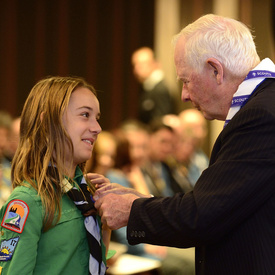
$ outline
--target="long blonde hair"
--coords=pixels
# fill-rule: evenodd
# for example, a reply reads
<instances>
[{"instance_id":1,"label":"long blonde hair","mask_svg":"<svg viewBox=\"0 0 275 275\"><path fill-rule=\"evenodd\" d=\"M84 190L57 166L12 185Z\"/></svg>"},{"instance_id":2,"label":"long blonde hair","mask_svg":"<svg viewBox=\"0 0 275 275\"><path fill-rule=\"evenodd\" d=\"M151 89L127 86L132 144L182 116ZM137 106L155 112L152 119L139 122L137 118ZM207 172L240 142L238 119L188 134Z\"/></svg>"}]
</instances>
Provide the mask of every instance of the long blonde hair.
<instances>
[{"instance_id":1,"label":"long blonde hair","mask_svg":"<svg viewBox=\"0 0 275 275\"><path fill-rule=\"evenodd\" d=\"M26 101L21 115L20 136L20 141L12 163L12 177L13 187L30 184L40 195L45 212L44 221L44 232L50 228L59 220L60 216L62 190L61 183L66 172L65 161L65 148L69 148L73 155L73 147L72 142L63 125L62 120L62 116L68 105L71 95L77 88L82 87L87 88L96 95L95 89L81 78L75 77L59 77L58 76L44 79L38 82L32 89ZM84 170L84 164L81 164L81 169ZM55 213L58 214L56 219Z\"/></svg>"}]
</instances>

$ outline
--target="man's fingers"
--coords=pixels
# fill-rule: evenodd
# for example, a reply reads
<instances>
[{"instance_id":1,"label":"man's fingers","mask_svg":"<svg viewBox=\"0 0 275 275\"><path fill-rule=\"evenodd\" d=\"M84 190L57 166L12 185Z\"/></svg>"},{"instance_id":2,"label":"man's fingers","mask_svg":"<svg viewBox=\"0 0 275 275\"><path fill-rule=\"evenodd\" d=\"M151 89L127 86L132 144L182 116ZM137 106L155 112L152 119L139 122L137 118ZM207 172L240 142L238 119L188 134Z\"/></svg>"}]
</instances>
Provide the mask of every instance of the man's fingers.
<instances>
[{"instance_id":1,"label":"man's fingers","mask_svg":"<svg viewBox=\"0 0 275 275\"><path fill-rule=\"evenodd\" d=\"M94 205L97 210L98 208L99 214L101 217L101 212L100 214L101 209L100 209L102 202L103 201L98 198L96 200L94 195L93 199L94 197L95 201Z\"/></svg>"},{"instance_id":2,"label":"man's fingers","mask_svg":"<svg viewBox=\"0 0 275 275\"><path fill-rule=\"evenodd\" d=\"M104 176L100 174L94 173L89 173L85 176L91 181L91 183L95 185L102 184L110 183L109 179Z\"/></svg>"},{"instance_id":3,"label":"man's fingers","mask_svg":"<svg viewBox=\"0 0 275 275\"><path fill-rule=\"evenodd\" d=\"M105 198L100 198L102 199L98 199L95 203L95 206L98 210L98 214L100 215L102 224L106 226L111 229L114 229L112 224L112 219L110 219L110 214L108 208L108 204L107 206L104 204Z\"/></svg>"},{"instance_id":4,"label":"man's fingers","mask_svg":"<svg viewBox=\"0 0 275 275\"><path fill-rule=\"evenodd\" d=\"M86 176L88 179L93 180L99 177L99 176L103 176L102 175L95 173L87 173Z\"/></svg>"}]
</instances>

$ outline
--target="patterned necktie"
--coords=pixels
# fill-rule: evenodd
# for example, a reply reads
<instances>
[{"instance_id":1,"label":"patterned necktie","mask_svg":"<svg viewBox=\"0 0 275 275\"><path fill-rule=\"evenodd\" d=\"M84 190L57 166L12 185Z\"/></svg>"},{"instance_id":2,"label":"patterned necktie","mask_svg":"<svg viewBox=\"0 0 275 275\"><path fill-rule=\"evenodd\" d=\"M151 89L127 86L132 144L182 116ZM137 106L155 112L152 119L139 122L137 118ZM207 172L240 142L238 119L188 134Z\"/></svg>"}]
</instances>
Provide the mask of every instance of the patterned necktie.
<instances>
[{"instance_id":1,"label":"patterned necktie","mask_svg":"<svg viewBox=\"0 0 275 275\"><path fill-rule=\"evenodd\" d=\"M67 179L64 179L63 184L64 190L68 195L74 202L76 206L81 212L85 217L84 223L86 229L89 248L90 252L89 267L89 273L92 275L101 275L105 274L106 270L106 266L102 258L102 253L101 240L100 229L96 213L97 211L94 206L94 202L92 200L90 192L88 191L88 187L85 179L83 176L80 186L80 191L75 187L73 187Z\"/></svg>"}]
</instances>

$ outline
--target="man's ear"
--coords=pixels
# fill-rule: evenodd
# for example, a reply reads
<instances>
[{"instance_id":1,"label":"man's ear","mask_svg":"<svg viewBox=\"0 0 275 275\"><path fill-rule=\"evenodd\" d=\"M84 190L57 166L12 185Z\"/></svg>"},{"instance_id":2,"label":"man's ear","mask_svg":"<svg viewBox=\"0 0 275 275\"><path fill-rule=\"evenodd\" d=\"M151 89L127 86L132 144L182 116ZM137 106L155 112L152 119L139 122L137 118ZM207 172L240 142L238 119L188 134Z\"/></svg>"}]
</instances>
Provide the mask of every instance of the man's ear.
<instances>
[{"instance_id":1,"label":"man's ear","mask_svg":"<svg viewBox=\"0 0 275 275\"><path fill-rule=\"evenodd\" d=\"M217 84L222 84L223 82L224 75L224 71L222 65L217 59L213 58L208 58L206 61L209 70L213 72L212 73L215 78L217 82Z\"/></svg>"}]
</instances>

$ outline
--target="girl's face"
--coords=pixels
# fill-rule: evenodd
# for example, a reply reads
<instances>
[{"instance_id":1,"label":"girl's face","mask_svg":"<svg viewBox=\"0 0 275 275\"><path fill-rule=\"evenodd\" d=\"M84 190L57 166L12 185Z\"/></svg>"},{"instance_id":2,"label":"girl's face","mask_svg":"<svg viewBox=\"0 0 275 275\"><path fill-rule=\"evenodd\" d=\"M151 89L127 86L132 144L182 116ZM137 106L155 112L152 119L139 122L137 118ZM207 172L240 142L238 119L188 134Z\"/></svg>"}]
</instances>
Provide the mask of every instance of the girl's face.
<instances>
[{"instance_id":1,"label":"girl's face","mask_svg":"<svg viewBox=\"0 0 275 275\"><path fill-rule=\"evenodd\" d=\"M100 111L99 102L95 95L88 88L80 87L75 90L72 94L67 108L63 115L63 124L72 141L73 145L74 152L73 156L69 155L69 150L66 154L66 158L69 164L72 157L73 161L74 169L79 164L84 162L91 158L93 147L98 135L102 130L99 124L98 120L100 116Z\"/></svg>"}]
</instances>

